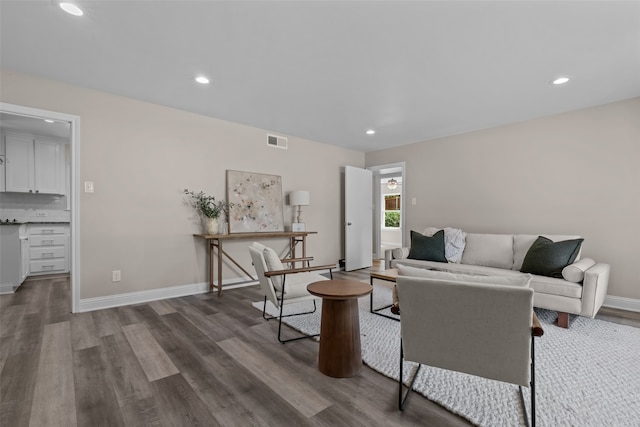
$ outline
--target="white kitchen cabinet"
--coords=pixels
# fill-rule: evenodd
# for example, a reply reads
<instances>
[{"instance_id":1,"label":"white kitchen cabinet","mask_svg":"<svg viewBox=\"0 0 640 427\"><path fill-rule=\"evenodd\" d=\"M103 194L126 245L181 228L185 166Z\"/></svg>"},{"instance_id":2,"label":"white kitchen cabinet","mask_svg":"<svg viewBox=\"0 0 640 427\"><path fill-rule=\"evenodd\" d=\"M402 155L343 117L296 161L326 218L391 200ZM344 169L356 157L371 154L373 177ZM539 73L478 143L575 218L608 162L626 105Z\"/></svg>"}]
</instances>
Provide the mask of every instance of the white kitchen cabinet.
<instances>
[{"instance_id":1,"label":"white kitchen cabinet","mask_svg":"<svg viewBox=\"0 0 640 427\"><path fill-rule=\"evenodd\" d=\"M19 225L8 224L4 224L0 226L0 293L12 293L17 289L21 282L20 277L20 267L21 263L20 256Z\"/></svg>"},{"instance_id":2,"label":"white kitchen cabinet","mask_svg":"<svg viewBox=\"0 0 640 427\"><path fill-rule=\"evenodd\" d=\"M4 192L6 187L5 184L5 170L6 164L5 147L5 143L4 138L1 138L0 141L0 192Z\"/></svg>"},{"instance_id":3,"label":"white kitchen cabinet","mask_svg":"<svg viewBox=\"0 0 640 427\"><path fill-rule=\"evenodd\" d=\"M5 173L5 192L18 192L48 194L64 194L64 152L63 145L56 141L47 138L33 137L17 134L6 134L5 139L5 158L6 162Z\"/></svg>"},{"instance_id":4,"label":"white kitchen cabinet","mask_svg":"<svg viewBox=\"0 0 640 427\"><path fill-rule=\"evenodd\" d=\"M29 248L29 274L33 275L53 273L62 273L69 272L69 224L30 224L28 228Z\"/></svg>"},{"instance_id":5,"label":"white kitchen cabinet","mask_svg":"<svg viewBox=\"0 0 640 427\"><path fill-rule=\"evenodd\" d=\"M6 135L5 140L6 165L5 172L6 176L5 189L8 192L33 192L34 188L34 142L32 138L15 135Z\"/></svg>"},{"instance_id":6,"label":"white kitchen cabinet","mask_svg":"<svg viewBox=\"0 0 640 427\"><path fill-rule=\"evenodd\" d=\"M30 256L29 252L30 248L29 249L28 231L26 225L21 225L19 230L20 248L20 254L21 252L20 260L20 278L19 283L21 284L25 280L29 273Z\"/></svg>"}]
</instances>

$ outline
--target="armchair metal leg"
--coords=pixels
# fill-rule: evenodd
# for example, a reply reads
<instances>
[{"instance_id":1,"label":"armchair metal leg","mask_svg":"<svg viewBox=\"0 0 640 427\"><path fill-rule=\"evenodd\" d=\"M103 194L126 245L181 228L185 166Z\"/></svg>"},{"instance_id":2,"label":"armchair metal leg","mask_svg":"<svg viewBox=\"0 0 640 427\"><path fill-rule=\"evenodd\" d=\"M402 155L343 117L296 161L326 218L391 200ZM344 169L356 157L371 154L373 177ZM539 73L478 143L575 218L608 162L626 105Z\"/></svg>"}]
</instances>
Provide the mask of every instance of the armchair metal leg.
<instances>
[{"instance_id":1,"label":"armchair metal leg","mask_svg":"<svg viewBox=\"0 0 640 427\"><path fill-rule=\"evenodd\" d=\"M410 393L411 393L413 385L422 366L421 364L418 364L418 367L408 387L407 393L403 396L403 354L402 341L401 339L400 348L400 359L399 376L398 405L399 411L403 411Z\"/></svg>"},{"instance_id":2,"label":"armchair metal leg","mask_svg":"<svg viewBox=\"0 0 640 427\"><path fill-rule=\"evenodd\" d=\"M280 312L278 317L272 316L266 317L266 307L267 299L266 295L264 299L263 312L263 318L268 321L274 319L278 318L278 341L283 344L287 342L316 337L321 334L306 335L285 340L281 339L282 321L282 317L289 317L307 314L311 314L315 312L317 308L315 299L313 302L314 307L312 311L283 315L284 299L284 291L285 281L283 278L283 288L280 297L279 305L280 307Z\"/></svg>"},{"instance_id":3,"label":"armchair metal leg","mask_svg":"<svg viewBox=\"0 0 640 427\"><path fill-rule=\"evenodd\" d=\"M529 417L526 409L522 387L523 386L519 386L520 398L521 404L524 412L525 420L527 427L536 427L535 397L535 364L534 339L534 335L531 338L531 379L530 383L531 403L531 421L529 421Z\"/></svg>"}]
</instances>

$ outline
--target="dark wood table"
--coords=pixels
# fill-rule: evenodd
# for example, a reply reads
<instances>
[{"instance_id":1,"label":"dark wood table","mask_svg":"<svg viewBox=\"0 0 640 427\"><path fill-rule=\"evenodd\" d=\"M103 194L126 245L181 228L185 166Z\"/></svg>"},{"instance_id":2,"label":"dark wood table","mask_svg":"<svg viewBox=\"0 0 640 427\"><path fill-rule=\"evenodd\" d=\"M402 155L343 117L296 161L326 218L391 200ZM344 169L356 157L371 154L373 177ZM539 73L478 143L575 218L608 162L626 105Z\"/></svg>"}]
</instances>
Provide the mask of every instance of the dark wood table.
<instances>
[{"instance_id":1,"label":"dark wood table","mask_svg":"<svg viewBox=\"0 0 640 427\"><path fill-rule=\"evenodd\" d=\"M309 292L323 299L322 308L320 342L318 366L320 371L325 375L338 378L352 377L359 373L362 367L360 331L358 303L357 299L372 292L372 286L358 281L350 280L328 280L311 283L306 287Z\"/></svg>"}]
</instances>

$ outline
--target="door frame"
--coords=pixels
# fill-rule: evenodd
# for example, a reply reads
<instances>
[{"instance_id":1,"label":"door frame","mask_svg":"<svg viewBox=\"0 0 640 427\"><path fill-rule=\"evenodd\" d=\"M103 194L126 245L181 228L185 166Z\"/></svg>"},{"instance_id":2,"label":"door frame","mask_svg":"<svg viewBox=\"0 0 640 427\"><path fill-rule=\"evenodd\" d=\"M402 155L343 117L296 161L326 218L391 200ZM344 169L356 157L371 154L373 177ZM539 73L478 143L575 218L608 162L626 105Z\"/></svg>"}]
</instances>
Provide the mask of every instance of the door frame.
<instances>
[{"instance_id":1,"label":"door frame","mask_svg":"<svg viewBox=\"0 0 640 427\"><path fill-rule=\"evenodd\" d=\"M70 253L71 257L70 262L71 308L72 313L78 313L80 305L80 291L81 287L80 264L80 180L80 117L75 115L34 108L1 102L0 103L0 111L13 114L32 117L42 119L50 119L69 122L71 134L71 156L70 203L70 242L71 248Z\"/></svg>"},{"instance_id":2,"label":"door frame","mask_svg":"<svg viewBox=\"0 0 640 427\"><path fill-rule=\"evenodd\" d=\"M400 225L402 233L402 246L406 247L406 234L405 230L406 218L406 163L403 161L399 162L372 166L365 168L372 171L376 185L376 193L374 196L375 201L374 206L374 214L373 235L375 251L374 256L379 259L383 259L385 254L380 252L381 242L381 225L382 210L381 201L378 183L383 176L393 171L393 175L399 175L402 177L401 198L401 216Z\"/></svg>"}]
</instances>

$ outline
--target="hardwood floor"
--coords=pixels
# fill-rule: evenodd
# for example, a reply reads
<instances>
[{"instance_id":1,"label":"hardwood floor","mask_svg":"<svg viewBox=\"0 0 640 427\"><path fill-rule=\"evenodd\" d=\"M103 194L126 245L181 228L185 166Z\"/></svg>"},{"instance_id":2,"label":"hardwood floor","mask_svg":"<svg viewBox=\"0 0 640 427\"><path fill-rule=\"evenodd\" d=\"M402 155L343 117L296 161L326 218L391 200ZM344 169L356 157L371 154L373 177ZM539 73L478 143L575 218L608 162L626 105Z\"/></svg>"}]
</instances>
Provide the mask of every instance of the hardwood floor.
<instances>
[{"instance_id":1,"label":"hardwood floor","mask_svg":"<svg viewBox=\"0 0 640 427\"><path fill-rule=\"evenodd\" d=\"M78 314L70 314L69 280L62 276L26 281L15 294L0 296L0 426L187 426L192 425L221 426L339 426L469 426L468 422L415 393L405 412L397 411L397 383L364 366L360 374L353 378L337 379L325 376L317 370L318 342L303 340L282 345L276 341L277 325L275 321L266 322L249 303L262 299L257 286L225 291L223 298L205 294ZM336 272L334 278L368 279L370 269L350 273ZM640 320L627 320L619 313L606 313L610 320L621 320L640 327ZM286 326L283 331L287 336L295 334Z\"/></svg>"}]
</instances>

